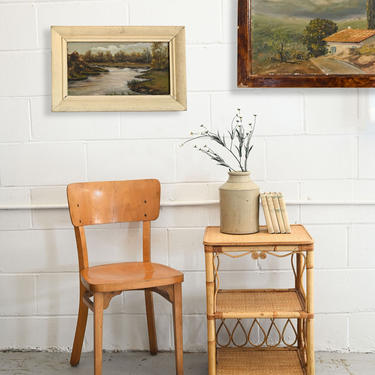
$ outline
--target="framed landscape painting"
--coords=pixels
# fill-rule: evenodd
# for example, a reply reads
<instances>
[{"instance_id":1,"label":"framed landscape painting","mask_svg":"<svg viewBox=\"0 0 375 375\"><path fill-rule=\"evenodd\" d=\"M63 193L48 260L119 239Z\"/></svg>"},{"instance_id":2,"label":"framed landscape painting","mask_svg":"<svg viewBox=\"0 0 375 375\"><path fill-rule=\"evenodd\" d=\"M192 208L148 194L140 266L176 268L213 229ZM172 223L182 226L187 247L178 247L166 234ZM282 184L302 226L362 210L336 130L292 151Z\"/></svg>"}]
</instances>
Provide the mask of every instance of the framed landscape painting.
<instances>
[{"instance_id":1,"label":"framed landscape painting","mask_svg":"<svg viewBox=\"0 0 375 375\"><path fill-rule=\"evenodd\" d=\"M105 27L52 26L52 111L169 111L186 110L186 74L185 51L185 27Z\"/></svg>"},{"instance_id":2,"label":"framed landscape painting","mask_svg":"<svg viewBox=\"0 0 375 375\"><path fill-rule=\"evenodd\" d=\"M238 0L238 87L375 87L375 0Z\"/></svg>"}]
</instances>

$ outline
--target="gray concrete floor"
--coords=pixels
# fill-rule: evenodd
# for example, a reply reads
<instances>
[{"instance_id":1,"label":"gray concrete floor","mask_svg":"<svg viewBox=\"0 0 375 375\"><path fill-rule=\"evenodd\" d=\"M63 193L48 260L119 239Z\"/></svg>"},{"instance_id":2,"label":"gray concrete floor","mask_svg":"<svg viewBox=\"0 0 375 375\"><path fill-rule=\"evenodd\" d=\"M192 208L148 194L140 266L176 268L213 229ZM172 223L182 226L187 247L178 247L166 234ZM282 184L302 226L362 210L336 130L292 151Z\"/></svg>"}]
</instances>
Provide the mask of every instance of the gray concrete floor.
<instances>
[{"instance_id":1,"label":"gray concrete floor","mask_svg":"<svg viewBox=\"0 0 375 375\"><path fill-rule=\"evenodd\" d=\"M69 354L65 353L23 352L0 352L0 375L56 375L88 375L93 374L93 358L91 353L83 354L79 366L72 368L69 364ZM175 375L173 353L159 353L156 357L144 352L127 352L125 353L104 353L103 364L103 374L108 375ZM317 353L316 366L316 375L375 375L375 354L361 354ZM184 365L185 375L207 375L207 354L184 354Z\"/></svg>"}]
</instances>

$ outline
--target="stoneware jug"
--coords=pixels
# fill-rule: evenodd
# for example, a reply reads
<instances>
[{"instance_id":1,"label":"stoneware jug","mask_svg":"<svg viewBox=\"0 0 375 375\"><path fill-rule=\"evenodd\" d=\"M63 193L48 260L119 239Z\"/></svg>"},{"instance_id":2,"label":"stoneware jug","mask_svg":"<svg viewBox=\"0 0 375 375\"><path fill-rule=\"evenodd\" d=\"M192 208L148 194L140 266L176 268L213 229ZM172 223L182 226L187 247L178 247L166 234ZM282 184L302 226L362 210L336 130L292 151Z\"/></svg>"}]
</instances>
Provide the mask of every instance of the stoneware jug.
<instances>
[{"instance_id":1,"label":"stoneware jug","mask_svg":"<svg viewBox=\"0 0 375 375\"><path fill-rule=\"evenodd\" d=\"M220 230L222 233L233 234L249 234L259 232L259 188L250 178L250 172L229 172L229 177L226 183L220 187Z\"/></svg>"}]
</instances>

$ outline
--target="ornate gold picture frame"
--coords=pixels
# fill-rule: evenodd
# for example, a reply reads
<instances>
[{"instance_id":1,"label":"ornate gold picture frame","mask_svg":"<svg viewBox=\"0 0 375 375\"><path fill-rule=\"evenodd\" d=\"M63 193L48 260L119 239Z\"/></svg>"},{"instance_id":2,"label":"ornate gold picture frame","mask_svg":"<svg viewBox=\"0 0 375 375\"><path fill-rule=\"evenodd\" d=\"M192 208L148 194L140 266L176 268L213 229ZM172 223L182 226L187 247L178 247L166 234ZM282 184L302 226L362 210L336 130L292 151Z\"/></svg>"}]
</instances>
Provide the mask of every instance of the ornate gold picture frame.
<instances>
[{"instance_id":1,"label":"ornate gold picture frame","mask_svg":"<svg viewBox=\"0 0 375 375\"><path fill-rule=\"evenodd\" d=\"M52 111L183 111L187 109L186 97L185 28L180 26L161 27L157 26L140 27L136 26L51 26L52 48Z\"/></svg>"}]
</instances>

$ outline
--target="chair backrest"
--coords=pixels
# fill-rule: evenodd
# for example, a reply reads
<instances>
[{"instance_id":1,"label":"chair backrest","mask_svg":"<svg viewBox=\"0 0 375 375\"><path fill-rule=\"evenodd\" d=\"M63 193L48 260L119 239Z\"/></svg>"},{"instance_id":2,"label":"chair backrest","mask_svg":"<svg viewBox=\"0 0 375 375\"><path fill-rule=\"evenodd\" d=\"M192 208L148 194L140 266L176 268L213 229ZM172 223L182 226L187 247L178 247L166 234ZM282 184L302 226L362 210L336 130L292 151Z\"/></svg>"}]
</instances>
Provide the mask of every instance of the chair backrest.
<instances>
[{"instance_id":1,"label":"chair backrest","mask_svg":"<svg viewBox=\"0 0 375 375\"><path fill-rule=\"evenodd\" d=\"M74 226L80 226L123 222L146 221L151 221L157 219L160 209L160 181L154 180L138 180L97 182L77 183L68 185L67 191L71 220Z\"/></svg>"},{"instance_id":2,"label":"chair backrest","mask_svg":"<svg viewBox=\"0 0 375 375\"><path fill-rule=\"evenodd\" d=\"M84 229L83 227L87 225L142 221L143 223L143 260L150 262L150 222L158 218L160 210L160 182L155 179L149 179L145 180L111 181L98 182L76 183L68 185L67 192L70 215L72 223L75 228L80 270L88 267L87 249Z\"/></svg>"}]
</instances>

